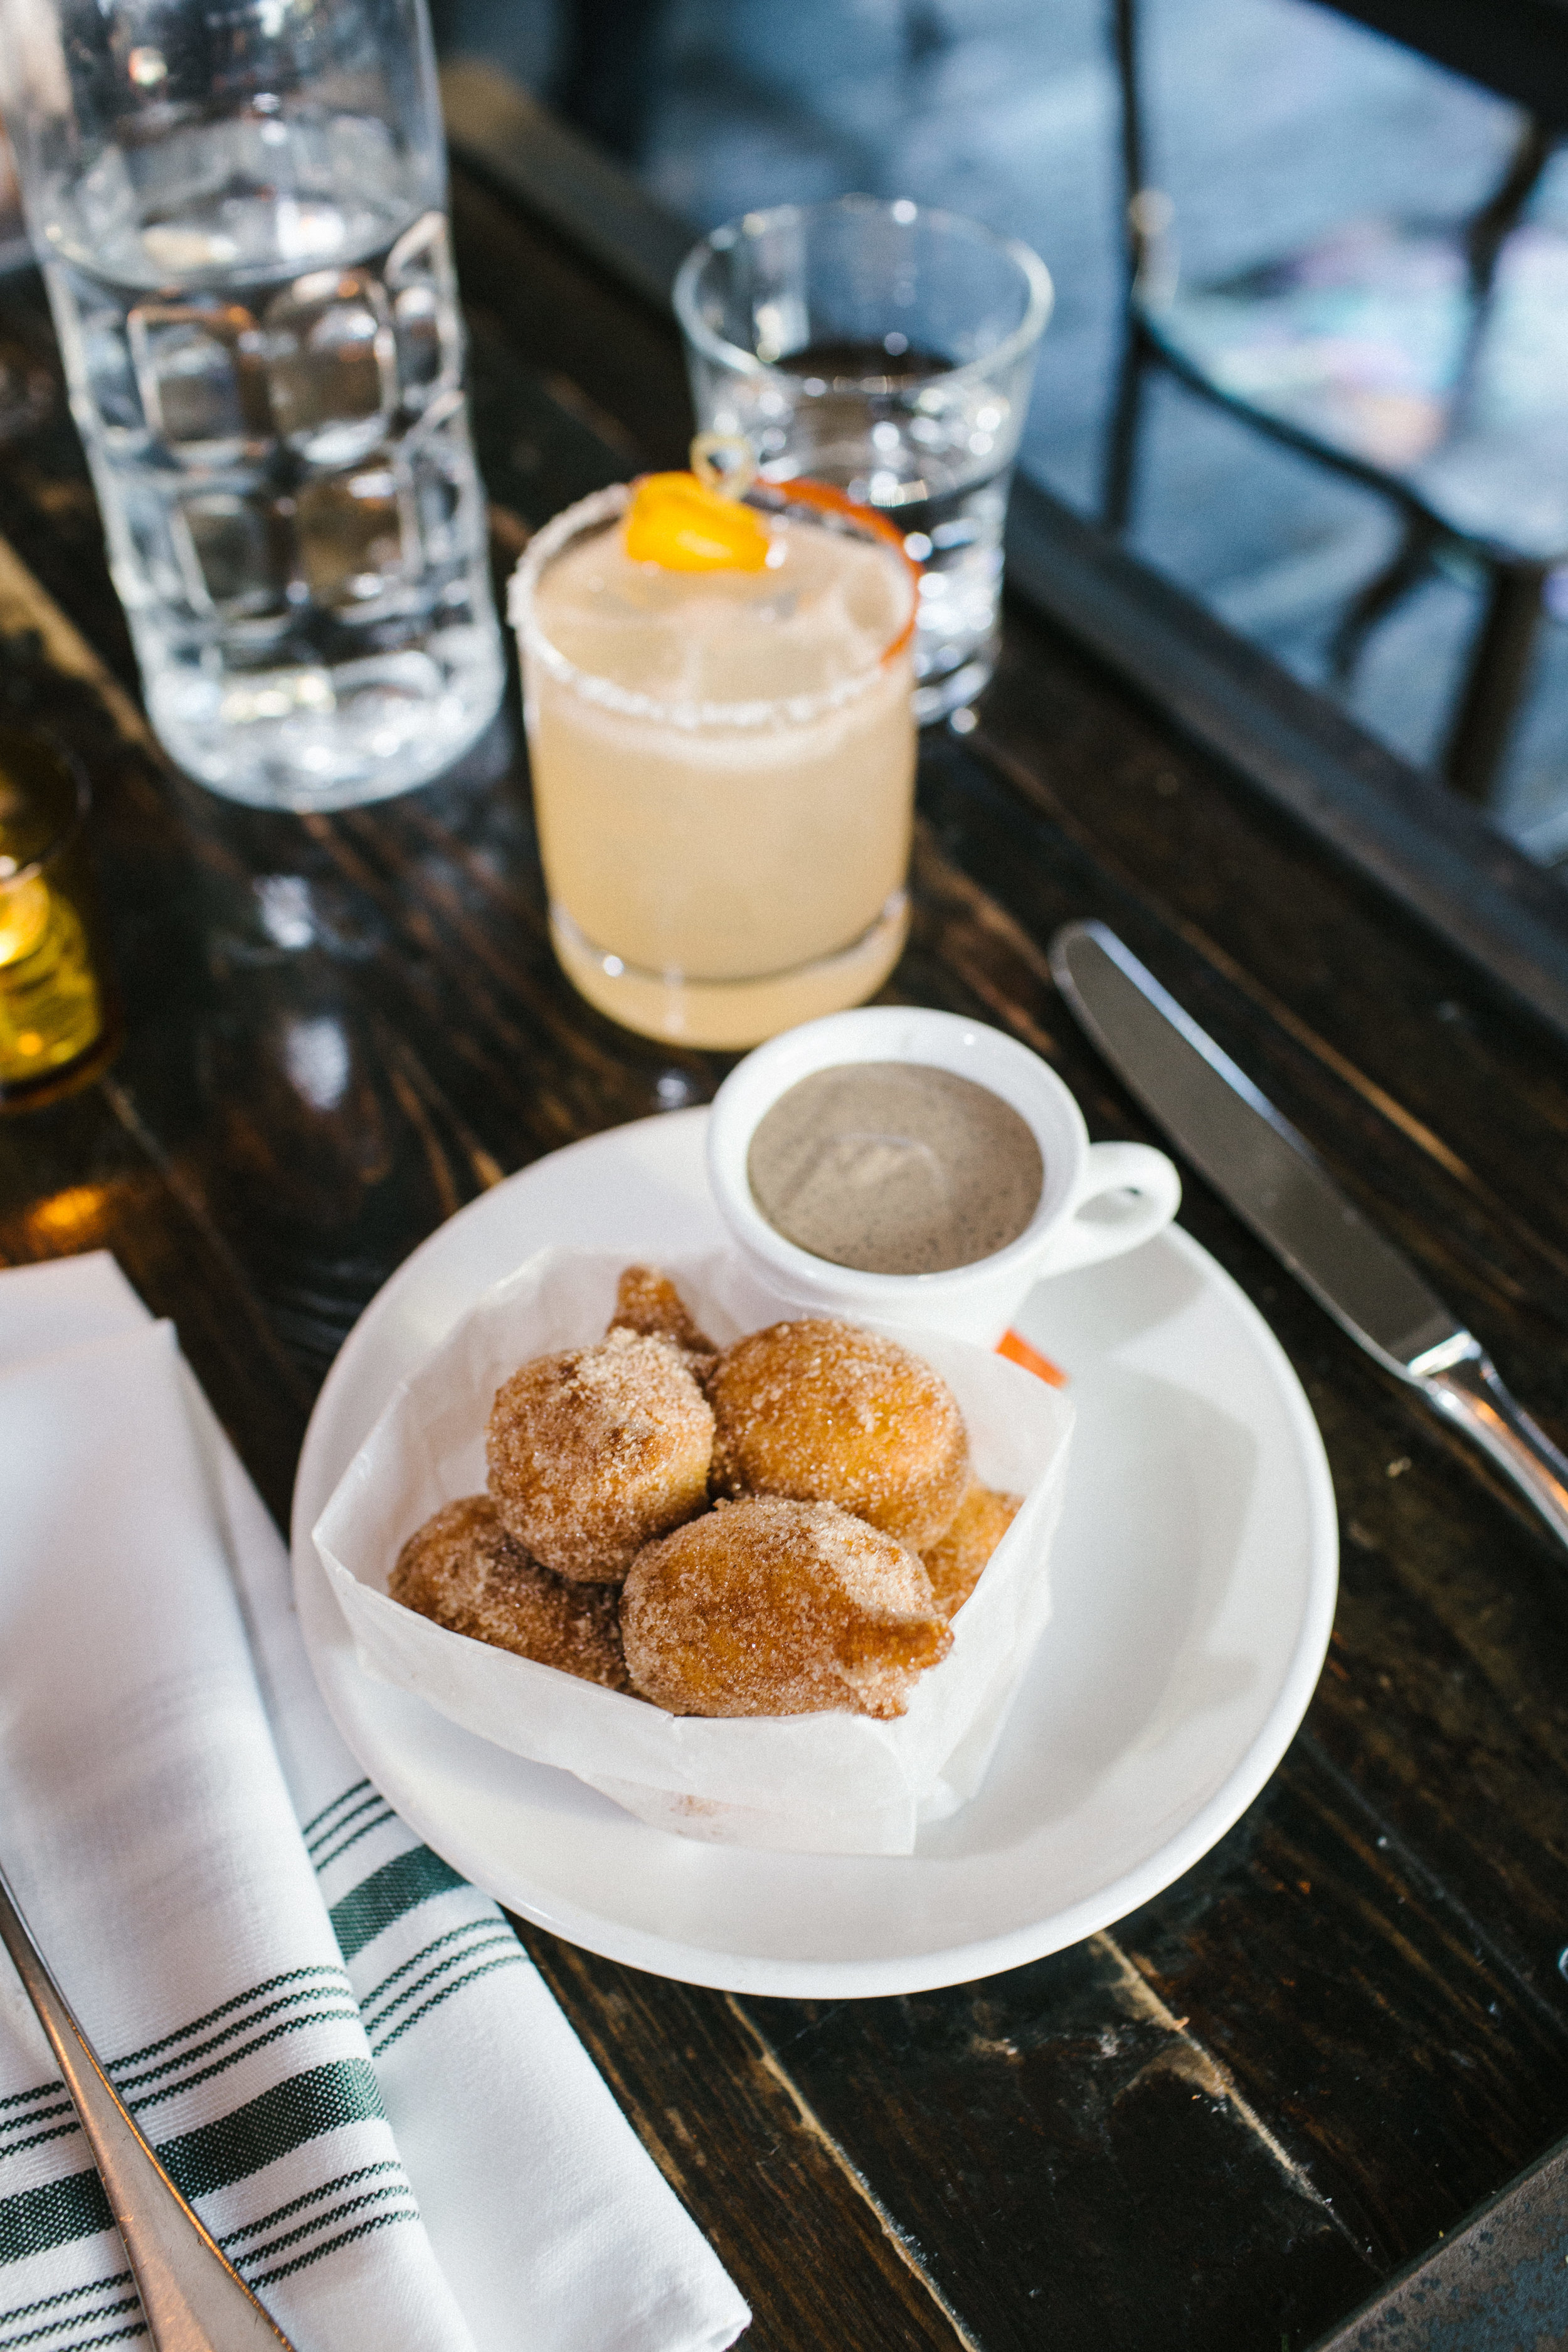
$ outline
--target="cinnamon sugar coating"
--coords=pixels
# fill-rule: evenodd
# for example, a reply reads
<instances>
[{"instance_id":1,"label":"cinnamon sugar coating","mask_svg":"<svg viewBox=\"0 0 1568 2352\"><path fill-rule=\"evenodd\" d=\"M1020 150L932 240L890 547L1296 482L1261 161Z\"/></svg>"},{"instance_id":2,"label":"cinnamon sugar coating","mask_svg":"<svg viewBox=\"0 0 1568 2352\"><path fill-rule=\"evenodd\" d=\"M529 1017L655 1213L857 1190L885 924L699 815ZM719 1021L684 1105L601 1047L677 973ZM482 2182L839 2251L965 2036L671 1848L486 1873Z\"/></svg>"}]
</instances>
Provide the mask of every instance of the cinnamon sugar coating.
<instances>
[{"instance_id":1,"label":"cinnamon sugar coating","mask_svg":"<svg viewBox=\"0 0 1568 2352\"><path fill-rule=\"evenodd\" d=\"M949 1622L970 1597L982 1572L1021 1506L1021 1496L990 1489L973 1479L954 1520L944 1535L922 1554L938 1612Z\"/></svg>"},{"instance_id":2,"label":"cinnamon sugar coating","mask_svg":"<svg viewBox=\"0 0 1568 2352\"><path fill-rule=\"evenodd\" d=\"M902 1545L830 1503L757 1498L728 1503L642 1550L634 1563L620 1601L626 1659L636 1690L671 1714L711 1717L784 1716L837 1708L884 1718L903 1715L917 1675L944 1656L953 1638L933 1608L926 1570Z\"/></svg>"},{"instance_id":3,"label":"cinnamon sugar coating","mask_svg":"<svg viewBox=\"0 0 1568 2352\"><path fill-rule=\"evenodd\" d=\"M822 1318L779 1323L743 1338L722 1353L706 1385L715 1417L714 1481L717 1491L833 1502L919 1552L936 1543L957 1515L969 1478L967 1439L960 1409L949 1387L928 1364L898 1343L845 1322Z\"/></svg>"},{"instance_id":4,"label":"cinnamon sugar coating","mask_svg":"<svg viewBox=\"0 0 1568 2352\"><path fill-rule=\"evenodd\" d=\"M672 1279L660 1269L644 1265L632 1265L624 1270L617 1282L616 1305L609 1329L625 1328L650 1337L665 1339L687 1353L712 1357L719 1352L711 1340L697 1327Z\"/></svg>"},{"instance_id":5,"label":"cinnamon sugar coating","mask_svg":"<svg viewBox=\"0 0 1568 2352\"><path fill-rule=\"evenodd\" d=\"M585 1581L618 1581L644 1544L682 1523L706 1506L714 1419L686 1359L673 1345L622 1328L596 1344L540 1357L521 1367L498 1391L489 1423L487 1450L489 1490L503 1527L544 1566L561 1576Z\"/></svg>"},{"instance_id":6,"label":"cinnamon sugar coating","mask_svg":"<svg viewBox=\"0 0 1568 2352\"><path fill-rule=\"evenodd\" d=\"M612 1591L563 1581L538 1566L505 1531L489 1496L474 1496L445 1505L404 1544L389 1582L392 1598L451 1630L617 1691L630 1691Z\"/></svg>"}]
</instances>

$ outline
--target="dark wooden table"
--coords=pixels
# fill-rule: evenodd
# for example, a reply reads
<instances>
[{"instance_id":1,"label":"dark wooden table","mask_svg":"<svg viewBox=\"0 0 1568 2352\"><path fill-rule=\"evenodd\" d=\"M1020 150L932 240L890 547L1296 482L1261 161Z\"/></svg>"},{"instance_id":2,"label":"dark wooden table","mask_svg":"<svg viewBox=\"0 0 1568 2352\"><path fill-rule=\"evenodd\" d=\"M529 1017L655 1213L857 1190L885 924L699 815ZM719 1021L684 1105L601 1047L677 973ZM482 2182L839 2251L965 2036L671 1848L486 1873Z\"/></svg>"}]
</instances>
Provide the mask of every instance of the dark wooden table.
<instances>
[{"instance_id":1,"label":"dark wooden table","mask_svg":"<svg viewBox=\"0 0 1568 2352\"><path fill-rule=\"evenodd\" d=\"M1182 1219L1261 1306L1296 1364L1325 1433L1343 1520L1343 1591L1328 1667L1301 1733L1262 1797L1206 1859L1155 1902L1079 1948L998 1978L906 1999L824 2005L730 1998L645 1977L525 1928L523 1936L629 2116L752 2301L758 2352L893 2347L1300 2352L1568 2127L1568 1562L1482 1464L1359 1354L1195 1179ZM631 1038L585 1010L552 963L522 760L513 722L445 783L358 814L293 820L235 809L170 773L138 719L134 674L75 436L58 400L48 421L0 452L0 530L26 568L0 567L0 713L58 729L87 759L127 1016L124 1051L90 1091L0 1127L0 1256L16 1262L106 1246L182 1343L280 1520L314 1391L354 1318L420 1237L483 1187L572 1138L711 1093L726 1064ZM1071 634L1017 611L975 731L925 742L914 939L888 994L980 1014L1028 1042L1062 1071L1101 1138L1149 1133L1079 1034L1049 983L1042 942L1068 916L1106 916L1268 1090L1492 1347L1510 1384L1562 1442L1568 1432L1568 1048L1262 800ZM531 526L592 485L682 454L687 401L668 317L530 215L459 172L454 210L471 325L474 413L502 573ZM291 1077L288 1039L298 1023L329 1024L345 1055L342 1088L315 1101ZM0 298L0 330L51 350L36 288L14 280ZM310 921L267 929L258 884L270 877Z\"/></svg>"}]
</instances>

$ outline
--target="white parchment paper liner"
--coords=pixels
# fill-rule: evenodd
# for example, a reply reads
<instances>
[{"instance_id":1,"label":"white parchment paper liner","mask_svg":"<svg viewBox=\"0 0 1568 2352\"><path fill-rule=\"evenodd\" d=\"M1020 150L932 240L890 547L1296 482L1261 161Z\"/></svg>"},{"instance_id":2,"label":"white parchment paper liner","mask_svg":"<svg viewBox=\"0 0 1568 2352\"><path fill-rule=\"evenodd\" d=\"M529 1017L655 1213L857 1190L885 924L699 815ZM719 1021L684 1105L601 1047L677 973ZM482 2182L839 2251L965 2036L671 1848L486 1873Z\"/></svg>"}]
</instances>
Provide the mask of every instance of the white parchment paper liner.
<instances>
[{"instance_id":1,"label":"white parchment paper liner","mask_svg":"<svg viewBox=\"0 0 1568 2352\"><path fill-rule=\"evenodd\" d=\"M987 1485L1024 1494L1026 1501L955 1623L952 1653L916 1684L906 1716L886 1722L842 1711L788 1717L712 1719L672 1717L650 1705L453 1633L392 1601L386 1584L404 1540L444 1503L485 1488L484 1432L495 1389L526 1358L602 1337L628 1255L550 1247L486 1294L395 1394L338 1485L313 1534L366 1672L419 1696L462 1727L513 1753L570 1771L651 1823L699 1839L796 1851L910 1853L920 1821L951 1812L980 1786L1018 1677L1050 1613L1048 1554L1062 1503L1073 1408L1059 1393L1000 1357L951 1338L903 1336L952 1385L966 1419L975 1472ZM733 1279L724 1255L662 1259L699 1322L721 1345L741 1334L724 1302Z\"/></svg>"}]
</instances>

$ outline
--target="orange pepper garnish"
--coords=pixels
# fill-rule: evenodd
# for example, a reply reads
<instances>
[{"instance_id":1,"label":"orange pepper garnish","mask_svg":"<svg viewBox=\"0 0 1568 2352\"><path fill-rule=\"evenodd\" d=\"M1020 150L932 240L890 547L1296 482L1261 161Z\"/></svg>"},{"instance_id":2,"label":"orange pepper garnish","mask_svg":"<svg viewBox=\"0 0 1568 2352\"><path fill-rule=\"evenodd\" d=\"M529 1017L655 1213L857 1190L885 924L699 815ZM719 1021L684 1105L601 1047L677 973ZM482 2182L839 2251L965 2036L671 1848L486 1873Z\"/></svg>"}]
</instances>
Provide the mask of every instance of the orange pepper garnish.
<instances>
[{"instance_id":1,"label":"orange pepper garnish","mask_svg":"<svg viewBox=\"0 0 1568 2352\"><path fill-rule=\"evenodd\" d=\"M655 562L666 569L692 572L729 569L752 572L764 567L772 541L758 513L734 498L708 488L689 473L672 472L645 476L637 482L626 523L625 551L633 561Z\"/></svg>"}]
</instances>

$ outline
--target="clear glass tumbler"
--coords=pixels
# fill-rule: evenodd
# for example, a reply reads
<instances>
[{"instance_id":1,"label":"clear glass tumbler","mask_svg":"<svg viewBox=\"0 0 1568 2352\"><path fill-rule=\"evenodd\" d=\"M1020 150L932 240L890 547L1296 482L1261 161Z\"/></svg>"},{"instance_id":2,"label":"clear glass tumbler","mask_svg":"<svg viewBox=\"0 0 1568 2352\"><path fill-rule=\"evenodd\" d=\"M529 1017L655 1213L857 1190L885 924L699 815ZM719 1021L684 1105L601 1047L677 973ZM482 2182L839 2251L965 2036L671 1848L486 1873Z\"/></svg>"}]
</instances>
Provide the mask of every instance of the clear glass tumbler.
<instances>
[{"instance_id":1,"label":"clear glass tumbler","mask_svg":"<svg viewBox=\"0 0 1568 2352\"><path fill-rule=\"evenodd\" d=\"M749 439L764 478L782 483L799 474L837 484L853 499L886 512L923 569L915 654L917 718L941 718L978 691L994 665L1002 571L1002 533L1011 473L1026 416L1037 348L1054 298L1047 269L1032 249L958 215L856 194L824 204L757 212L717 229L687 257L674 289L700 426Z\"/></svg>"},{"instance_id":2,"label":"clear glass tumbler","mask_svg":"<svg viewBox=\"0 0 1568 2352\"><path fill-rule=\"evenodd\" d=\"M805 483L760 499L774 534L764 571L690 572L631 562L620 542L630 491L617 485L569 508L533 540L514 578L510 611L521 638L533 795L556 956L581 994L614 1019L643 1034L711 1048L749 1046L789 1025L863 1002L890 972L906 940L915 747L910 699L914 581L896 540L847 513L840 495Z\"/></svg>"},{"instance_id":3,"label":"clear glass tumbler","mask_svg":"<svg viewBox=\"0 0 1568 2352\"><path fill-rule=\"evenodd\" d=\"M421 0L0 0L0 101L17 150L32 238L46 272L73 404L100 495L115 583L129 615L152 723L175 760L216 791L261 805L324 809L375 799L427 781L469 746L494 715L505 675L486 564L484 515L461 388L462 339L445 215L444 151L429 31Z\"/></svg>"}]
</instances>

